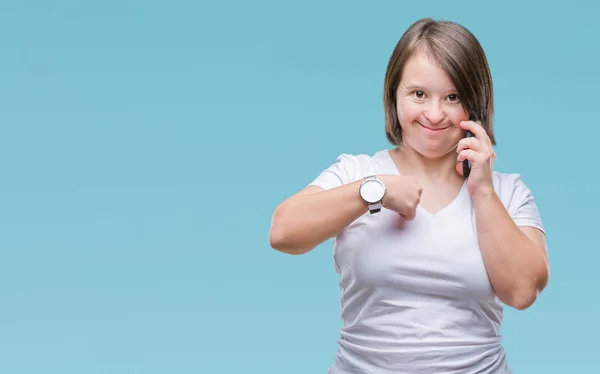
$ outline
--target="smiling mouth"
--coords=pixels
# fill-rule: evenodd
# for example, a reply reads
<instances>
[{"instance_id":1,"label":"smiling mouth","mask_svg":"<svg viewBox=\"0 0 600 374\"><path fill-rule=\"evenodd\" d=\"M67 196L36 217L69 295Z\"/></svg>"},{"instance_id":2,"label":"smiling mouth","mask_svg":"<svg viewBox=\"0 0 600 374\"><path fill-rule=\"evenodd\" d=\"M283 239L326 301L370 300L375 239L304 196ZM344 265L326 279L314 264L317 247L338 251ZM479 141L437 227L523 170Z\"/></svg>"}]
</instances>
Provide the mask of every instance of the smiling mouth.
<instances>
[{"instance_id":1,"label":"smiling mouth","mask_svg":"<svg viewBox=\"0 0 600 374\"><path fill-rule=\"evenodd\" d=\"M431 128L424 125L420 123L419 123L422 127L429 131L434 132L440 132L450 127L451 126L447 126L442 128Z\"/></svg>"}]
</instances>

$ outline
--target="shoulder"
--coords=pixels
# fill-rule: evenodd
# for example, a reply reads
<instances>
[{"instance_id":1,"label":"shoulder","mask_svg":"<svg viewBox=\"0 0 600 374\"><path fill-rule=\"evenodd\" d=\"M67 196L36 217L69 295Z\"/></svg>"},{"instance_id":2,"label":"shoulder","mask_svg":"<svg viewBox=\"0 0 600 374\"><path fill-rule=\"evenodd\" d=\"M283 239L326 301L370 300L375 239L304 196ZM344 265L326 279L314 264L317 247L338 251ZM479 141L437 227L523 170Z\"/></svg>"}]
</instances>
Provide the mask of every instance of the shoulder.
<instances>
[{"instance_id":1,"label":"shoulder","mask_svg":"<svg viewBox=\"0 0 600 374\"><path fill-rule=\"evenodd\" d=\"M529 200L533 200L533 196L531 190L524 181L520 173L512 172L513 173L493 171L493 180L495 191L500 199L507 208L515 207Z\"/></svg>"},{"instance_id":2,"label":"shoulder","mask_svg":"<svg viewBox=\"0 0 600 374\"><path fill-rule=\"evenodd\" d=\"M517 173L506 173L494 172L493 177L494 181L495 191L505 207L507 211L517 226L527 226L534 227L545 233L545 228L535 199L532 192L523 180L521 174Z\"/></svg>"},{"instance_id":3,"label":"shoulder","mask_svg":"<svg viewBox=\"0 0 600 374\"><path fill-rule=\"evenodd\" d=\"M387 158L389 158L387 150L380 150L373 154L359 153L355 154L343 153L338 156L336 160L336 164L343 168L348 176L348 183L365 177L371 175L380 173L385 169Z\"/></svg>"},{"instance_id":4,"label":"shoulder","mask_svg":"<svg viewBox=\"0 0 600 374\"><path fill-rule=\"evenodd\" d=\"M381 174L386 166L386 156L389 157L386 149L373 154L359 153L342 153L337 156L334 162L329 165L312 183L327 189L341 185L351 183L370 175Z\"/></svg>"},{"instance_id":5,"label":"shoulder","mask_svg":"<svg viewBox=\"0 0 600 374\"><path fill-rule=\"evenodd\" d=\"M493 180L494 186L497 190L500 189L514 188L515 185L522 182L521 174L514 172L505 172L493 171Z\"/></svg>"}]
</instances>

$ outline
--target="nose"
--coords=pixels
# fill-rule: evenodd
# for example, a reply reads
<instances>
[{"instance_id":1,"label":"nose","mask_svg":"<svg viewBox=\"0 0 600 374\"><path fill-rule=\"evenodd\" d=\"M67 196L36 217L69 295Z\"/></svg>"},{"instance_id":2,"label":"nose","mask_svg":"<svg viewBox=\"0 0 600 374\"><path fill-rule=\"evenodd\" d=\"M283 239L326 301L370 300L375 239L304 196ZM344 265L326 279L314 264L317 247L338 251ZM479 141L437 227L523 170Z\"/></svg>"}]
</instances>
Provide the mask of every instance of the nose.
<instances>
[{"instance_id":1,"label":"nose","mask_svg":"<svg viewBox=\"0 0 600 374\"><path fill-rule=\"evenodd\" d=\"M437 124L441 122L445 117L445 114L442 107L439 104L435 103L431 103L426 110L424 114L427 120L433 124Z\"/></svg>"}]
</instances>

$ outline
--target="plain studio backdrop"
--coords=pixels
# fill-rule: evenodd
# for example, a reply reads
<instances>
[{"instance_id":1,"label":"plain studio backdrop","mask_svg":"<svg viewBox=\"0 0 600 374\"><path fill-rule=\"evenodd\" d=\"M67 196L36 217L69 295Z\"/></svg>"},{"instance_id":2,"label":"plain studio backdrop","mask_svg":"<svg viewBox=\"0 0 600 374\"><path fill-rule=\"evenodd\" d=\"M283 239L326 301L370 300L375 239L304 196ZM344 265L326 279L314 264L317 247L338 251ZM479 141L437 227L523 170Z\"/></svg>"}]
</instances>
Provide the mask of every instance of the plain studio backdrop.
<instances>
[{"instance_id":1,"label":"plain studio backdrop","mask_svg":"<svg viewBox=\"0 0 600 374\"><path fill-rule=\"evenodd\" d=\"M0 4L0 180L0 372L13 374L188 373L292 374L325 373L334 358L340 325L339 292L329 240L305 256L287 256L269 248L268 236L271 213L278 203L310 182L341 153L372 153L392 146L384 139L382 89L386 63L397 41L409 25L423 16L462 23L479 38L488 56L496 89L497 171L519 172L535 194L547 230L552 270L550 284L533 307L520 313L507 307L502 331L509 362L515 373L587 373L597 368L598 268L600 261L597 238L598 90L600 79L598 6L588 2L436 2L376 1L372 2L186 1L4 1Z\"/></svg>"}]
</instances>

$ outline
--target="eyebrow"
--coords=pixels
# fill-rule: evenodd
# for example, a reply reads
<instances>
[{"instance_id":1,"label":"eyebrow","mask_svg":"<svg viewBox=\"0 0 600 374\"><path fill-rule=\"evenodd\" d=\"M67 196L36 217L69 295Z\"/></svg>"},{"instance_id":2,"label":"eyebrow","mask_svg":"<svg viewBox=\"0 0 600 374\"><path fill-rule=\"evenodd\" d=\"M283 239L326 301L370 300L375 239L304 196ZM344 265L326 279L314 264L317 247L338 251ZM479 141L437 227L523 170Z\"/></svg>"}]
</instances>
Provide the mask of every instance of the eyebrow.
<instances>
[{"instance_id":1,"label":"eyebrow","mask_svg":"<svg viewBox=\"0 0 600 374\"><path fill-rule=\"evenodd\" d=\"M405 89L410 91L412 90L421 89L425 89L425 86L411 83L412 84L402 85L404 88ZM458 90L454 86L447 90L449 92L458 92Z\"/></svg>"}]
</instances>

